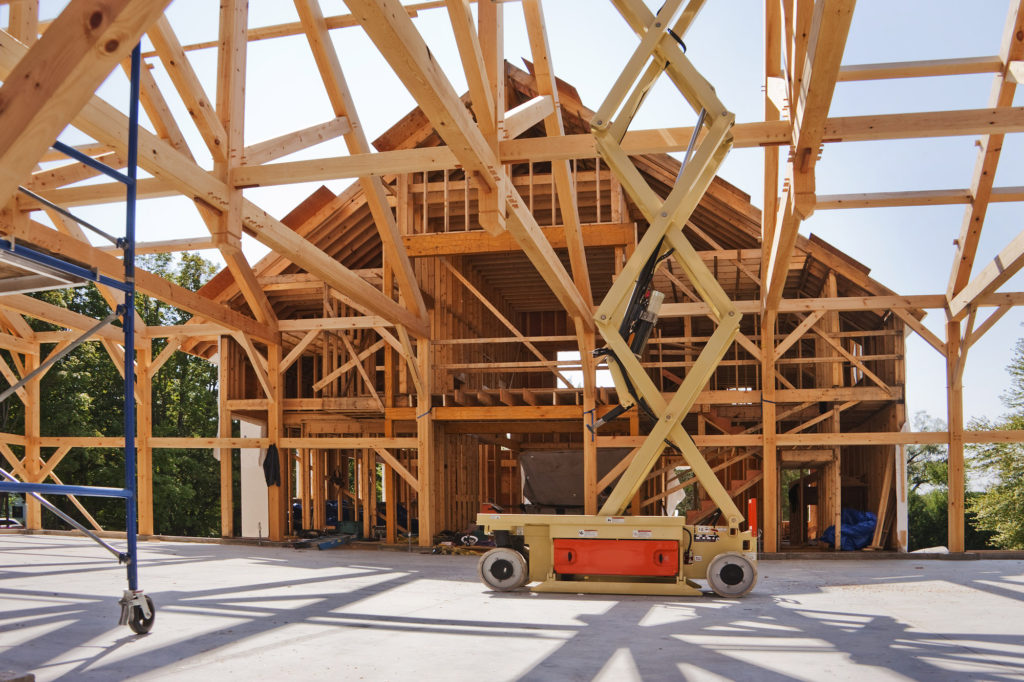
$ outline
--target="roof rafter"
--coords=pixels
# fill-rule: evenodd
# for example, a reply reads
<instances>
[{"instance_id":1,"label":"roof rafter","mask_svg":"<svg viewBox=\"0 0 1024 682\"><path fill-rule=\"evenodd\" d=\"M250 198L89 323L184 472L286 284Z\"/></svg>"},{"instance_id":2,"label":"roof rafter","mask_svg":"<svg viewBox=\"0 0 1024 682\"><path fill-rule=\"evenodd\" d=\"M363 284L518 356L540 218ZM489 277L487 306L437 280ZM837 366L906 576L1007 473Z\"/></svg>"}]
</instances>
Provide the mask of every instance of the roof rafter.
<instances>
[{"instance_id":1,"label":"roof rafter","mask_svg":"<svg viewBox=\"0 0 1024 682\"><path fill-rule=\"evenodd\" d=\"M952 300L967 284L971 276L999 161L1004 139L1002 133L982 136L970 189L972 201L965 211L947 289L947 296ZM997 108L1011 107L1016 90L1016 81L1007 75L1010 62L1024 58L1024 40L1018 36L1024 35L1024 0L1020 0L1015 8L1011 5L1003 36L1000 53L1001 69L994 79L989 101L990 107Z\"/></svg>"},{"instance_id":2,"label":"roof rafter","mask_svg":"<svg viewBox=\"0 0 1024 682\"><path fill-rule=\"evenodd\" d=\"M133 48L147 26L159 17L170 0L73 0L53 23L54 31L47 33L22 55L18 63L5 73L0 91L0 204L5 204L68 122L92 96L94 91L112 70ZM6 40L15 40L5 33Z\"/></svg>"},{"instance_id":3,"label":"roof rafter","mask_svg":"<svg viewBox=\"0 0 1024 682\"><path fill-rule=\"evenodd\" d=\"M336 116L348 118L349 131L342 136L350 153L366 153L371 150L360 122L335 49L330 39L326 22L319 5L315 0L295 0L295 5ZM381 239L386 257L392 265L399 288L407 308L425 322L427 314L426 307L409 259L405 251L394 215L388 204L382 181L379 177L362 176L359 180L367 199L367 203Z\"/></svg>"},{"instance_id":4,"label":"roof rafter","mask_svg":"<svg viewBox=\"0 0 1024 682\"><path fill-rule=\"evenodd\" d=\"M257 239L295 264L320 277L332 286L363 305L393 322L407 325L416 335L425 336L428 332L422 320L389 298L273 217L247 200L242 201L242 220ZM174 184L183 193L219 211L227 205L228 186L147 130L139 128L140 165L147 171ZM118 150L125 151L127 143L127 117L97 96L85 105L73 122L77 128ZM5 77L24 54L25 48L4 32L0 32L0 77Z\"/></svg>"}]
</instances>

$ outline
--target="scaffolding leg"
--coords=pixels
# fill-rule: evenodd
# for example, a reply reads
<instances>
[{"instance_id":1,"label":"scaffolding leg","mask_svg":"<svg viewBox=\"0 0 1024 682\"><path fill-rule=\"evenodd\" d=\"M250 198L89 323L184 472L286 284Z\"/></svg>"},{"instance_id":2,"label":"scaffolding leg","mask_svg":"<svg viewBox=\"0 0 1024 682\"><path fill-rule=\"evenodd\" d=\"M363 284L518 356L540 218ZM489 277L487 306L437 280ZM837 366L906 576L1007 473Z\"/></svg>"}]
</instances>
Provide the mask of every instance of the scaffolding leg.
<instances>
[{"instance_id":1,"label":"scaffolding leg","mask_svg":"<svg viewBox=\"0 0 1024 682\"><path fill-rule=\"evenodd\" d=\"M139 92L141 65L141 46L136 44L131 57L131 87L130 91L126 196L126 232L122 243L125 274L124 316L123 320L125 369L124 374L125 489L133 492L127 499L126 528L128 561L127 566L128 589L122 599L122 620L131 624L134 618L126 612L138 610L152 623L151 601L143 598L138 586L137 505L136 449L135 442L136 419L134 362L135 304L135 234L137 186Z\"/></svg>"}]
</instances>

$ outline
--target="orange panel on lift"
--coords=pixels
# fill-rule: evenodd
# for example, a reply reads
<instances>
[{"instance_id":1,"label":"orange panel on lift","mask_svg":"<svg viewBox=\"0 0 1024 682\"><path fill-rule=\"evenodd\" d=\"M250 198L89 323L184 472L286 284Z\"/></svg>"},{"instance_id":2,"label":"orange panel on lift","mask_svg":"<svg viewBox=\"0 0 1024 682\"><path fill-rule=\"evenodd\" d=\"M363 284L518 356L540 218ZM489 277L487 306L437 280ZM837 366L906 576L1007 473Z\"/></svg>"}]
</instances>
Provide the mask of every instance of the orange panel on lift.
<instances>
[{"instance_id":1,"label":"orange panel on lift","mask_svg":"<svg viewBox=\"0 0 1024 682\"><path fill-rule=\"evenodd\" d=\"M675 576L679 570L679 542L668 540L567 539L559 538L553 540L554 560L554 571L560 574L623 575L635 576Z\"/></svg>"}]
</instances>

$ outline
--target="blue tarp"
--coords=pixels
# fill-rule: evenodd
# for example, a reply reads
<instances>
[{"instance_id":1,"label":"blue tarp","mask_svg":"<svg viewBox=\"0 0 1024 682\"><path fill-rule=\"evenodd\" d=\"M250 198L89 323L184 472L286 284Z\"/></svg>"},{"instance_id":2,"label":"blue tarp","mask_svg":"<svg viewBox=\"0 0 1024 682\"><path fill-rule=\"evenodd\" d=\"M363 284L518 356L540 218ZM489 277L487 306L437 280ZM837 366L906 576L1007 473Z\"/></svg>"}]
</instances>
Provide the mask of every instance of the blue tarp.
<instances>
[{"instance_id":1,"label":"blue tarp","mask_svg":"<svg viewBox=\"0 0 1024 682\"><path fill-rule=\"evenodd\" d=\"M843 508L841 514L841 550L848 551L860 550L870 544L873 536L877 521L875 513L850 508ZM835 528L832 524L821 535L820 540L835 547Z\"/></svg>"}]
</instances>

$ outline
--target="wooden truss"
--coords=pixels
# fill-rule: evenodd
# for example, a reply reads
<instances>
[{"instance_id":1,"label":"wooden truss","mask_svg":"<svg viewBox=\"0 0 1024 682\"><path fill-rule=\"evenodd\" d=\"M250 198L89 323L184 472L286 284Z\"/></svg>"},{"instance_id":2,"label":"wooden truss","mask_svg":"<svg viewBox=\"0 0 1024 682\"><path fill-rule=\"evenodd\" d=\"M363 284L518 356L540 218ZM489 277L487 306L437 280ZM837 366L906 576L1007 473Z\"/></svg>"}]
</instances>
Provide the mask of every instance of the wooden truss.
<instances>
[{"instance_id":1,"label":"wooden truss","mask_svg":"<svg viewBox=\"0 0 1024 682\"><path fill-rule=\"evenodd\" d=\"M1024 266L1024 233L1013 238L990 263L975 263L989 204L1024 200L1024 189L993 184L1005 136L1024 132L1024 109L1012 105L1024 72L1024 1L1013 0L996 55L886 64L843 64L855 0L785 0L765 3L764 120L736 122L687 59L675 37L684 37L703 1L670 0L655 15L637 0L613 0L640 43L599 111L590 112L555 74L542 2L347 0L347 13L325 16L315 0L295 0L295 22L252 28L245 0L221 2L216 41L185 45L163 12L170 0L72 0L53 21L41 21L37 0L0 0L8 22L0 45L0 233L106 274L121 271L112 251L90 245L80 225L17 191L20 185L66 208L112 203L122 195L84 163L56 165L46 147L68 124L93 140L80 150L114 167L125 165L127 118L95 92L143 35L153 45L143 77L141 99L152 128L140 130L141 199L183 195L194 205L203 236L141 243L139 253L216 248L228 267L197 293L137 270L137 289L195 315L178 328L136 325L140 530L152 533L151 451L163 447L208 447L221 453L223 534L232 535L231 449L279 445L282 470L297 470L306 524L318 518L331 467L356 472L344 489L374 489L378 467L385 473L387 538L397 537L396 499L419 520L421 542L472 517L476 502L518 490L519 451L559 444L582 450L583 506L596 514L602 490L623 479L601 511L649 511L692 483L675 481L676 466L707 467L723 484L705 486L690 522L721 509L730 524L739 521L738 503L758 498L766 551L780 548L780 471L786 467L812 468L822 494L820 520L838 523L844 467L863 459L870 506L885 514L901 501L902 446L942 441L950 450L950 550L963 550L963 443L1020 440L1020 433L964 431L962 389L968 350L1024 297L999 289ZM799 230L818 209L965 205L947 290L904 297L874 282L859 264ZM835 144L968 135L981 140L969 187L825 196L815 190L819 155ZM329 106L315 124L256 142L245 137L249 44L300 35L311 53ZM215 439L156 438L150 431L151 379L176 351L220 358L222 423ZM843 81L992 74L990 101L963 110L829 117L834 91ZM373 144L368 140L331 36L337 31L365 31L419 107ZM0 374L12 383L45 361L44 344L63 344L95 321L19 293L0 294ZM946 433L904 432L904 333L917 333L947 361L948 428ZM43 437L38 380L16 393L26 407L25 433L0 436L0 453L23 481L56 480L58 465L82 446L122 446L123 439ZM655 277L669 296L660 314L672 331L659 332L643 358L630 353L617 325L640 263L673 250ZM641 379L634 388L659 417L646 440L636 410L616 429L591 438L582 422L633 399L627 391L597 386L591 350L603 342ZM629 125L656 78L664 73L702 117L697 125L630 131ZM764 149L763 211L713 176L728 146ZM431 54L413 19L421 12L447 12L469 92L461 97ZM244 194L247 188L344 179L359 181L340 195L320 189L287 216L273 216ZM523 9L532 72L505 64L504 13ZM288 534L291 491L271 487L269 535L276 540ZM295 161L282 158L338 137L345 155ZM192 59L197 50L217 50L216 82L204 82ZM240 250L243 233L269 247L271 255L251 265ZM261 438L231 438L232 417L261 424ZM118 333L99 336L117 366L123 358ZM944 338L921 323L926 310L946 317ZM607 468L599 468L599 450L615 447L629 452ZM677 187L671 153L686 152L694 145ZM34 332L25 318L47 320L66 331ZM368 532L377 511L366 497L359 499ZM175 119L169 101L180 101L189 115ZM29 504L29 526L39 527L39 507ZM661 452L666 434L681 454ZM583 386L570 388L570 373L579 371ZM557 358L572 349L580 360Z\"/></svg>"}]
</instances>

